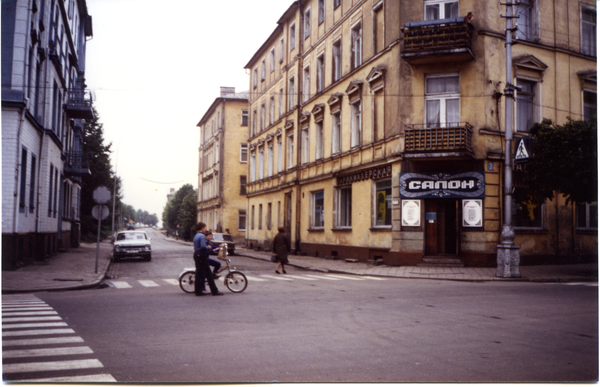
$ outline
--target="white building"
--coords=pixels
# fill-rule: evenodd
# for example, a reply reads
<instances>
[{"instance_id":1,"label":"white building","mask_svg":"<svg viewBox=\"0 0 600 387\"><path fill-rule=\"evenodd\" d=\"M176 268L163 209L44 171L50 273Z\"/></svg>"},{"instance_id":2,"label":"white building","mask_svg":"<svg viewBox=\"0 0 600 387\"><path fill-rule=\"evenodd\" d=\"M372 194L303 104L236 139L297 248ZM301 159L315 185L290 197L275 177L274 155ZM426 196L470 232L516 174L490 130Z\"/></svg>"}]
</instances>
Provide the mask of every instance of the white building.
<instances>
[{"instance_id":1,"label":"white building","mask_svg":"<svg viewBox=\"0 0 600 387\"><path fill-rule=\"evenodd\" d=\"M90 173L83 149L83 120L94 118L89 96L85 89L85 64L86 40L92 36L92 23L85 0L2 0L2 39L1 44L2 70L2 270L10 270L53 255L60 249L80 245L80 217L81 175Z\"/></svg>"}]
</instances>

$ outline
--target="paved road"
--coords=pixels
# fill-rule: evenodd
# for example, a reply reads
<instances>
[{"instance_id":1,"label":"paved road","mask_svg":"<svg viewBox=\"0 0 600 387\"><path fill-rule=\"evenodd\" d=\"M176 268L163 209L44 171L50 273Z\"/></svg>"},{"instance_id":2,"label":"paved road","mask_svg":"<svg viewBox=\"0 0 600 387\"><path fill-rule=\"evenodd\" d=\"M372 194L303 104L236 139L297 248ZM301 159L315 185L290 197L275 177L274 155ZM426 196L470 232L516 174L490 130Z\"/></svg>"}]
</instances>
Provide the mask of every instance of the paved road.
<instances>
[{"instance_id":1,"label":"paved road","mask_svg":"<svg viewBox=\"0 0 600 387\"><path fill-rule=\"evenodd\" d=\"M235 256L233 260L249 277L249 288L242 294L229 293L220 282L223 297L196 297L181 291L176 280L180 271L192 263L188 246L177 247L153 238L154 253L152 262L124 262L113 265L107 288L65 292L44 292L3 297L3 348L4 380L36 380L54 378L78 381L159 382L330 382L571 381L589 381L598 379L598 287L592 283L565 283L493 282L478 283L390 278L373 278L317 273L290 267L286 276L276 276L270 262ZM29 318L22 322L6 318Z\"/></svg>"}]
</instances>

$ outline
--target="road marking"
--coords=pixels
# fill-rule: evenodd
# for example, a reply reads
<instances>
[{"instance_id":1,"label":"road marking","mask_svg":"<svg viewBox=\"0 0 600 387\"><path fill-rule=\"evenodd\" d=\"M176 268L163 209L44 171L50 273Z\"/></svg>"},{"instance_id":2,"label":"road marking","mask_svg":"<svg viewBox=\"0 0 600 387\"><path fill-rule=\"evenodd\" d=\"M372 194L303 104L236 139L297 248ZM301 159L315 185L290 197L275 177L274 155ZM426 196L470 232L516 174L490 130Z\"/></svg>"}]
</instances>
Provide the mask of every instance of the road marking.
<instances>
[{"instance_id":1,"label":"road marking","mask_svg":"<svg viewBox=\"0 0 600 387\"><path fill-rule=\"evenodd\" d=\"M109 374L100 374L96 375L88 375L78 376L60 377L52 378L34 379L30 379L14 381L15 383L28 382L36 382L34 383L43 382L88 382L92 383L109 382L118 382Z\"/></svg>"},{"instance_id":2,"label":"road marking","mask_svg":"<svg viewBox=\"0 0 600 387\"><path fill-rule=\"evenodd\" d=\"M362 278L367 279L380 281L384 281L386 280L385 278L373 277L368 276L364 276L360 278Z\"/></svg>"},{"instance_id":3,"label":"road marking","mask_svg":"<svg viewBox=\"0 0 600 387\"><path fill-rule=\"evenodd\" d=\"M111 281L111 282L115 287L116 288L122 289L123 288L131 288L131 285L124 281Z\"/></svg>"},{"instance_id":4,"label":"road marking","mask_svg":"<svg viewBox=\"0 0 600 387\"><path fill-rule=\"evenodd\" d=\"M68 325L64 322L48 322L44 323L33 323L11 324L3 324L2 329L28 328L37 328L62 327L66 326Z\"/></svg>"},{"instance_id":5,"label":"road marking","mask_svg":"<svg viewBox=\"0 0 600 387\"><path fill-rule=\"evenodd\" d=\"M39 335L62 334L75 334L74 330L70 329L45 329L43 330L32 330L12 331L2 332L2 337L22 336Z\"/></svg>"},{"instance_id":6,"label":"road marking","mask_svg":"<svg viewBox=\"0 0 600 387\"><path fill-rule=\"evenodd\" d=\"M138 280L139 283L146 287L153 287L160 286L157 283L151 280Z\"/></svg>"},{"instance_id":7,"label":"road marking","mask_svg":"<svg viewBox=\"0 0 600 387\"><path fill-rule=\"evenodd\" d=\"M261 282L268 281L266 279L255 277L250 276L246 275L246 277L248 280L249 282L250 280L253 281Z\"/></svg>"},{"instance_id":8,"label":"road marking","mask_svg":"<svg viewBox=\"0 0 600 387\"><path fill-rule=\"evenodd\" d=\"M358 281L362 281L364 279L348 276L338 275L332 274L328 274L325 276L332 277L342 279L346 279Z\"/></svg>"},{"instance_id":9,"label":"road marking","mask_svg":"<svg viewBox=\"0 0 600 387\"><path fill-rule=\"evenodd\" d=\"M311 281L315 281L318 279L312 278L311 278L299 276L292 275L286 274L286 277L289 277L299 279Z\"/></svg>"},{"instance_id":10,"label":"road marking","mask_svg":"<svg viewBox=\"0 0 600 387\"><path fill-rule=\"evenodd\" d=\"M2 322L5 323L21 322L32 321L41 321L58 320L62 320L60 316L37 316L35 317L12 317L2 318Z\"/></svg>"},{"instance_id":11,"label":"road marking","mask_svg":"<svg viewBox=\"0 0 600 387\"><path fill-rule=\"evenodd\" d=\"M322 276L311 275L307 275L305 276L310 277L318 279L322 279L336 281L342 280L338 278L333 278L327 277L320 275Z\"/></svg>"},{"instance_id":12,"label":"road marking","mask_svg":"<svg viewBox=\"0 0 600 387\"><path fill-rule=\"evenodd\" d=\"M290 279L282 277L278 277L270 275L265 275L263 274L260 276L265 277L279 280L286 281L292 281L294 280Z\"/></svg>"},{"instance_id":13,"label":"road marking","mask_svg":"<svg viewBox=\"0 0 600 387\"><path fill-rule=\"evenodd\" d=\"M5 306L41 306L47 306L46 302L40 301L10 301L6 302L3 302L2 305Z\"/></svg>"},{"instance_id":14,"label":"road marking","mask_svg":"<svg viewBox=\"0 0 600 387\"><path fill-rule=\"evenodd\" d=\"M31 339L9 340L3 340L2 342L3 346L9 347L12 346L20 346L41 345L56 344L77 343L81 343L85 341L82 338L77 336L73 336L69 337L59 337L51 338Z\"/></svg>"},{"instance_id":15,"label":"road marking","mask_svg":"<svg viewBox=\"0 0 600 387\"><path fill-rule=\"evenodd\" d=\"M175 285L179 285L179 281L176 279L164 279L162 280L168 283L168 284Z\"/></svg>"},{"instance_id":16,"label":"road marking","mask_svg":"<svg viewBox=\"0 0 600 387\"><path fill-rule=\"evenodd\" d=\"M57 312L53 310L52 311L48 311L28 312L16 312L2 313L3 316L30 316L35 315L39 316L44 315L52 315L57 314Z\"/></svg>"},{"instance_id":17,"label":"road marking","mask_svg":"<svg viewBox=\"0 0 600 387\"><path fill-rule=\"evenodd\" d=\"M93 353L90 347L85 346L83 347L74 347L52 348L33 349L21 350L12 350L2 351L2 359L11 358L31 357L52 356L75 355L84 354L89 354Z\"/></svg>"},{"instance_id":18,"label":"road marking","mask_svg":"<svg viewBox=\"0 0 600 387\"><path fill-rule=\"evenodd\" d=\"M13 364L3 364L3 374L27 372L52 371L63 370L85 369L90 368L103 368L102 363L96 359L88 359L86 360L58 361L50 362L21 363Z\"/></svg>"},{"instance_id":19,"label":"road marking","mask_svg":"<svg viewBox=\"0 0 600 387\"><path fill-rule=\"evenodd\" d=\"M3 308L2 311L5 312L27 311L48 310L52 310L52 308L48 306L49 307L45 307L39 306L41 307L35 307L15 308L14 307L8 308Z\"/></svg>"}]
</instances>

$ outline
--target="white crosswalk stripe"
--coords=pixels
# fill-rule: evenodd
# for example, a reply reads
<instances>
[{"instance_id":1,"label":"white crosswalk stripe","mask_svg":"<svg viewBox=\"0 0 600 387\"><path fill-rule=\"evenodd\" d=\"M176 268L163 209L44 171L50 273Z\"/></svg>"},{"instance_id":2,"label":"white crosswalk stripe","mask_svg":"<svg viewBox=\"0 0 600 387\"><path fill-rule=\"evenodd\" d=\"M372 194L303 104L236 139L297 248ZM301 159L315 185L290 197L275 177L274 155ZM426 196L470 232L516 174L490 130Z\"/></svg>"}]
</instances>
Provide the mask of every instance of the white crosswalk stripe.
<instances>
[{"instance_id":1,"label":"white crosswalk stripe","mask_svg":"<svg viewBox=\"0 0 600 387\"><path fill-rule=\"evenodd\" d=\"M352 280L357 281L363 281L364 279L360 277L347 276L332 274L327 274L326 276L335 278Z\"/></svg>"},{"instance_id":2,"label":"white crosswalk stripe","mask_svg":"<svg viewBox=\"0 0 600 387\"><path fill-rule=\"evenodd\" d=\"M277 276L262 274L261 277L264 277L278 280L285 281L292 281L294 280L285 277Z\"/></svg>"},{"instance_id":3,"label":"white crosswalk stripe","mask_svg":"<svg viewBox=\"0 0 600 387\"><path fill-rule=\"evenodd\" d=\"M154 287L159 286L156 282L149 280L139 280L138 282L144 286L147 287Z\"/></svg>"},{"instance_id":4,"label":"white crosswalk stripe","mask_svg":"<svg viewBox=\"0 0 600 387\"><path fill-rule=\"evenodd\" d=\"M338 281L342 279L336 278L327 277L320 275L322 276L312 275L307 275L305 276L317 279L321 279L333 281Z\"/></svg>"},{"instance_id":5,"label":"white crosswalk stripe","mask_svg":"<svg viewBox=\"0 0 600 387\"><path fill-rule=\"evenodd\" d=\"M33 295L3 295L2 300L3 311L11 310L7 313L3 312L2 327L2 364L3 382L117 382L110 374L96 372L104 367L99 360L92 358L93 350L85 345L73 346L73 344L83 344L83 339L75 335L75 331L68 326L61 318L51 307ZM30 311L33 304L50 309L50 311ZM61 361L41 361L45 358L61 357ZM51 376L55 377L45 378L41 376ZM38 338L34 336L49 336Z\"/></svg>"},{"instance_id":6,"label":"white crosswalk stripe","mask_svg":"<svg viewBox=\"0 0 600 387\"><path fill-rule=\"evenodd\" d=\"M176 279L164 279L162 280L169 284L174 285L179 285L179 281Z\"/></svg>"},{"instance_id":7,"label":"white crosswalk stripe","mask_svg":"<svg viewBox=\"0 0 600 387\"><path fill-rule=\"evenodd\" d=\"M252 281L263 282L268 281L267 279L255 277L246 275L246 277L249 282Z\"/></svg>"},{"instance_id":8,"label":"white crosswalk stripe","mask_svg":"<svg viewBox=\"0 0 600 387\"><path fill-rule=\"evenodd\" d=\"M112 285L113 285L117 288L121 289L122 288L129 288L133 287L126 282L124 281L111 281Z\"/></svg>"}]
</instances>

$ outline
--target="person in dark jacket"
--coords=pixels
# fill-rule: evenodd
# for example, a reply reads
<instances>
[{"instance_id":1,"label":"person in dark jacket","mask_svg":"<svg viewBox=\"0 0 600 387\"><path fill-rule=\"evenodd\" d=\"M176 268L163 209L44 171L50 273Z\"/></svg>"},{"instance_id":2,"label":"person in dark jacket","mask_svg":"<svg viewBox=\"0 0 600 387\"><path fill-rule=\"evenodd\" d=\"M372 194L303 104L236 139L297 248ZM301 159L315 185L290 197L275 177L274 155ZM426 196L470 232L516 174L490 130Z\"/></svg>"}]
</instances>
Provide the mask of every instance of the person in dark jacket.
<instances>
[{"instance_id":1,"label":"person in dark jacket","mask_svg":"<svg viewBox=\"0 0 600 387\"><path fill-rule=\"evenodd\" d=\"M283 273L286 273L284 265L288 264L288 260L287 255L291 248L291 242L289 237L285 232L285 228L279 227L278 229L279 233L275 237L273 241L272 251L277 258L277 262L276 273L280 275L279 268L281 267Z\"/></svg>"}]
</instances>

